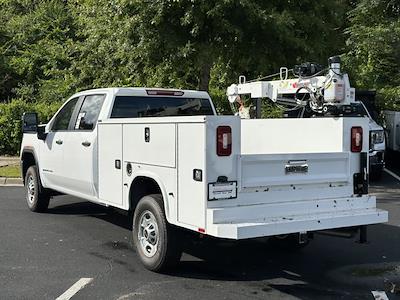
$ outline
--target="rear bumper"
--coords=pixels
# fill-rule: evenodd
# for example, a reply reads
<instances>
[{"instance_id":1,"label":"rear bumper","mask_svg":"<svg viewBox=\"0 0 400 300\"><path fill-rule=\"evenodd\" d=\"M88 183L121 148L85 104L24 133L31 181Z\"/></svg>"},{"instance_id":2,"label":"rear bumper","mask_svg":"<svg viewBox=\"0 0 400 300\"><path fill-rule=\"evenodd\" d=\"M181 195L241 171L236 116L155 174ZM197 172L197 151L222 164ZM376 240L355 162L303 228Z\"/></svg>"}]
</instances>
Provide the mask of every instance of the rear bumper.
<instances>
[{"instance_id":1,"label":"rear bumper","mask_svg":"<svg viewBox=\"0 0 400 300\"><path fill-rule=\"evenodd\" d=\"M270 236L308 231L313 231L330 229L375 224L388 221L388 212L378 209L365 209L346 212L308 215L277 218L253 223L223 224L217 224L218 237L233 239L243 239Z\"/></svg>"},{"instance_id":2,"label":"rear bumper","mask_svg":"<svg viewBox=\"0 0 400 300\"><path fill-rule=\"evenodd\" d=\"M262 218L252 219L251 218L243 219L222 220L207 227L207 234L217 237L232 239L244 239L262 237L293 233L340 228L383 223L388 221L388 212L375 208L375 197L371 196L364 196L362 197L345 199L330 200L315 200L302 201L304 205L304 210L298 210L299 214L290 214L284 215L281 211L280 216L270 215ZM264 210L268 205L254 205L254 209ZM276 211L281 210L274 205L270 205L269 209ZM307 208L310 204L310 202L318 208L309 210ZM328 201L337 204L330 207L326 205ZM299 209L302 203L295 203ZM208 220L212 218L210 213ZM322 205L321 209L318 209Z\"/></svg>"}]
</instances>

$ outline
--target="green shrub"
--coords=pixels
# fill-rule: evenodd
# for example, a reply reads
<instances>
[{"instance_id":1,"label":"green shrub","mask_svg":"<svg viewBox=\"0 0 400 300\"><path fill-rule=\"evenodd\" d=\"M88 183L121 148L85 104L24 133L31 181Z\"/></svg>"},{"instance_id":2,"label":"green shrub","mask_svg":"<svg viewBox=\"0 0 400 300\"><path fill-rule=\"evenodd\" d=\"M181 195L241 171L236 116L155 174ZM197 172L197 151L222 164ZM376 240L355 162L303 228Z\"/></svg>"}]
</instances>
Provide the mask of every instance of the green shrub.
<instances>
[{"instance_id":1,"label":"green shrub","mask_svg":"<svg viewBox=\"0 0 400 300\"><path fill-rule=\"evenodd\" d=\"M216 89L211 88L209 93L214 104L218 114L223 115L230 115L234 114L229 104L228 99L226 95L226 91L221 89ZM262 113L262 118L281 118L283 113L283 109L273 104L270 100L264 99L262 101L262 105L261 109ZM253 101L249 99L245 99L246 105L250 105ZM238 107L237 104L234 105Z\"/></svg>"},{"instance_id":2,"label":"green shrub","mask_svg":"<svg viewBox=\"0 0 400 300\"><path fill-rule=\"evenodd\" d=\"M0 103L0 155L16 155L19 153L22 136L22 126L21 117L24 112L38 112L40 123L47 123L48 121L61 105L61 102L47 103L43 102L39 103L29 103L20 99L16 99L8 103Z\"/></svg>"},{"instance_id":3,"label":"green shrub","mask_svg":"<svg viewBox=\"0 0 400 300\"><path fill-rule=\"evenodd\" d=\"M226 91L222 89L212 88L211 88L209 92L211 98L213 102L218 114L223 115L231 115L232 111L230 107L229 102L226 95Z\"/></svg>"},{"instance_id":4,"label":"green shrub","mask_svg":"<svg viewBox=\"0 0 400 300\"><path fill-rule=\"evenodd\" d=\"M50 103L44 102L39 102L34 105L34 109L33 111L38 113L39 122L42 124L46 124L52 117L58 109L59 109L63 102L54 102Z\"/></svg>"}]
</instances>

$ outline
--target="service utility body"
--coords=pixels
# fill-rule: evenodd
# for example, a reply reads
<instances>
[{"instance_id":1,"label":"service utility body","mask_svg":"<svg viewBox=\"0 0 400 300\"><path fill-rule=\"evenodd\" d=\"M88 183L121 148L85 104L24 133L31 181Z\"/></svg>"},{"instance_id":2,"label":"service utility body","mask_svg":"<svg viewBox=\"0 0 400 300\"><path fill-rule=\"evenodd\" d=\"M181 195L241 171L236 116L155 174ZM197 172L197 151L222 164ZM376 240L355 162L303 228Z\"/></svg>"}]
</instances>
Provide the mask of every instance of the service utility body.
<instances>
[{"instance_id":1,"label":"service utility body","mask_svg":"<svg viewBox=\"0 0 400 300\"><path fill-rule=\"evenodd\" d=\"M238 116L218 116L208 93L199 91L146 88L108 88L85 91L72 95L46 125L38 125L36 113L24 113L24 132L21 150L21 162L28 206L33 211L45 211L51 197L61 194L73 195L99 204L131 212L133 225L133 241L141 261L149 270L160 271L177 263L181 257L183 233L192 232L217 238L235 240L266 237L282 240L294 238L295 244L305 244L312 233L337 230L360 231L362 240L366 239L366 225L388 221L388 212L376 208L376 198L368 194L369 121L367 117L357 115L353 110L354 90L349 85L347 75L340 73L340 63L333 59L327 76L286 78L271 82L263 81L241 82L228 88L227 95L233 105L246 95L260 104L261 99L294 103L317 113L323 117L290 119L242 119Z\"/></svg>"}]
</instances>

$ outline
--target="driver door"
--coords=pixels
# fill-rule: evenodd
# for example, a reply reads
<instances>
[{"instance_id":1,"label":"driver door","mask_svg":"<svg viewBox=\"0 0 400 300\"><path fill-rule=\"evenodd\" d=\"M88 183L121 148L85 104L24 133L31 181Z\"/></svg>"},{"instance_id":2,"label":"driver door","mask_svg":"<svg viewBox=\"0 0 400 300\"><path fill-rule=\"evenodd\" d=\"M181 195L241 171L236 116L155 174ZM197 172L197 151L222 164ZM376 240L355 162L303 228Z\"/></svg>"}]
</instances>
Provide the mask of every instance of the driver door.
<instances>
[{"instance_id":1,"label":"driver door","mask_svg":"<svg viewBox=\"0 0 400 300\"><path fill-rule=\"evenodd\" d=\"M41 143L39 158L42 181L45 187L57 189L59 187L63 188L65 177L63 167L64 151L66 139L68 133L71 125L72 116L77 106L79 97L71 99L64 104L52 121L50 125L49 131L43 143Z\"/></svg>"},{"instance_id":2,"label":"driver door","mask_svg":"<svg viewBox=\"0 0 400 300\"><path fill-rule=\"evenodd\" d=\"M67 133L64 150L63 183L66 188L74 191L83 196L97 196L97 188L98 184L97 171L97 122L106 94L84 95L78 103L78 107L76 112L73 117L73 125L72 130Z\"/></svg>"}]
</instances>

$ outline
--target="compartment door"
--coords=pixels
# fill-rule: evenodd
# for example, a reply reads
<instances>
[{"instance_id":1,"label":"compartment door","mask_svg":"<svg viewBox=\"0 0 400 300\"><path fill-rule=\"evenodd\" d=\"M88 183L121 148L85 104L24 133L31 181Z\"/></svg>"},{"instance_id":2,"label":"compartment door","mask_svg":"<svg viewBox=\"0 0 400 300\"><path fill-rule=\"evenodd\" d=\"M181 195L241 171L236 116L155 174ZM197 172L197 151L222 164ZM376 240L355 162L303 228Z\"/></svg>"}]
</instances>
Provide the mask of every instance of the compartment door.
<instances>
[{"instance_id":1,"label":"compartment door","mask_svg":"<svg viewBox=\"0 0 400 300\"><path fill-rule=\"evenodd\" d=\"M125 155L124 160L129 162L154 166L161 167L176 168L176 129L175 124L154 124L148 123L146 124L124 124L124 150Z\"/></svg>"},{"instance_id":2,"label":"compartment door","mask_svg":"<svg viewBox=\"0 0 400 300\"><path fill-rule=\"evenodd\" d=\"M99 196L100 200L105 203L120 207L123 203L123 198L122 193L123 189L122 178L123 173L122 172L123 161L122 152L122 124L99 124L98 129L98 164L99 168L98 172Z\"/></svg>"},{"instance_id":3,"label":"compartment door","mask_svg":"<svg viewBox=\"0 0 400 300\"><path fill-rule=\"evenodd\" d=\"M205 229L206 194L205 181L206 181L205 166L205 131L204 124L178 124L178 221L190 225ZM193 174L195 169L202 170L202 181L195 181Z\"/></svg>"}]
</instances>

